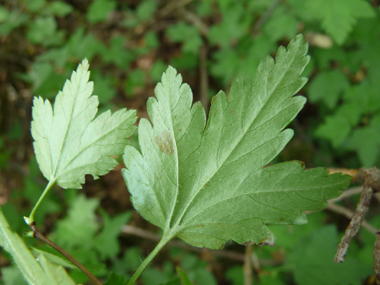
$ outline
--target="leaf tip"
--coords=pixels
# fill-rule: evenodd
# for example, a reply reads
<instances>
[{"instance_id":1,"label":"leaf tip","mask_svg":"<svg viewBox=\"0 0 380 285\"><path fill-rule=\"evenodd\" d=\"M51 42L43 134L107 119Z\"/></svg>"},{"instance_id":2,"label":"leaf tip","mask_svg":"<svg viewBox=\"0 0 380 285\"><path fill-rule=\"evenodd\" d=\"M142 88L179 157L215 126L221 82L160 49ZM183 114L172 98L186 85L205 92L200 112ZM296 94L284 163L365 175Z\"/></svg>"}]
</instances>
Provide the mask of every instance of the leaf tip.
<instances>
[{"instance_id":1,"label":"leaf tip","mask_svg":"<svg viewBox=\"0 0 380 285\"><path fill-rule=\"evenodd\" d=\"M81 63L78 67L79 70L80 67L86 71L89 69L89 63L87 59L88 58L84 58Z\"/></svg>"}]
</instances>

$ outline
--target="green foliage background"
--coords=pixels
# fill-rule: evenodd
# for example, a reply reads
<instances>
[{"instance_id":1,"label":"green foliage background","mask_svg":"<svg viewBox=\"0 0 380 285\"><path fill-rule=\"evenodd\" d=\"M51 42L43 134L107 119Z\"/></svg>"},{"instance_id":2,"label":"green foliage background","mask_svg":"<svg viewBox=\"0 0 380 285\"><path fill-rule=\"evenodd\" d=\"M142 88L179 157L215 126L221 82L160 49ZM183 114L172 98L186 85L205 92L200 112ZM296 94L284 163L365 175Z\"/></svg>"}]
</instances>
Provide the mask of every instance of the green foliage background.
<instances>
[{"instance_id":1,"label":"green foliage background","mask_svg":"<svg viewBox=\"0 0 380 285\"><path fill-rule=\"evenodd\" d=\"M0 6L0 193L3 211L14 230L21 233L27 229L19 217L26 215L41 193L45 182L38 170L33 155L30 127L32 98L38 95L52 99L81 60L86 57L91 62L91 78L95 83L95 94L99 96L101 110L125 107L138 109L138 117L146 117L145 100L153 94L153 88L168 65L174 66L191 86L198 100L207 105L211 95L222 89L227 90L233 78L242 73L252 77L260 60L268 54L274 54L280 44L285 45L298 33L303 33L310 46L311 62L304 75L311 79L301 93L308 97L308 104L291 126L295 131L295 137L275 161L298 159L306 162L307 167L321 166L353 168L379 166L380 126L380 23L378 1L356 0L285 0L203 0L159 1L151 0L135 1L97 0L91 1L3 0ZM109 284L121 284L138 265L142 257L153 248L154 243L125 236L119 237L121 226L131 219L132 224L153 231L157 230L127 210L133 210L119 169L98 182L90 181L79 194L76 190L57 190L49 194L36 215L36 221L49 236L74 255L99 277L106 280L110 271L116 272L110 278ZM300 227L272 227L278 239L276 248L255 248L255 253L260 259L272 261L257 278L255 284L309 284L306 277L318 275L318 264L325 266L333 259L335 246L347 221L331 213L314 213L309 216L309 225ZM142 279L145 284L162 284L178 281L177 265L187 273L190 279L198 284L244 284L241 263L202 254L194 254L174 246L163 253L158 261L145 271ZM371 248L374 238L363 230L356 244L351 246L347 263L336 266L331 273L320 276L319 284L347 284L345 277L354 284L358 284L371 275ZM20 284L20 275L4 252L0 261L3 285ZM85 282L85 277L79 271L71 270L70 275L78 282ZM379 222L374 213L370 213L369 220L374 225ZM227 249L243 252L242 248L231 244ZM358 198L352 198L345 206L351 207Z\"/></svg>"}]
</instances>

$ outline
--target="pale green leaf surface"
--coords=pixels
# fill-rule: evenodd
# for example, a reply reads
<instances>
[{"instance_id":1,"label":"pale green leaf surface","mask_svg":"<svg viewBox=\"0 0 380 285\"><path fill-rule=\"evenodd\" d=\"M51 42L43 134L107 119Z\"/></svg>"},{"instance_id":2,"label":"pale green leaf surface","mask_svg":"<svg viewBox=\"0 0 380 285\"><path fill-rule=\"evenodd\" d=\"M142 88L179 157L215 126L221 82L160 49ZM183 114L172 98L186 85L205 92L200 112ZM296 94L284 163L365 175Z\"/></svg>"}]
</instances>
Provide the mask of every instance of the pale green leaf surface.
<instances>
[{"instance_id":1,"label":"pale green leaf surface","mask_svg":"<svg viewBox=\"0 0 380 285\"><path fill-rule=\"evenodd\" d=\"M61 265L59 265L52 263L46 258L44 254L42 254L37 257L37 259L41 265L45 272L49 277L49 279L53 280L56 282L53 284L70 285L75 285L75 283L69 276L65 270ZM54 283L49 283L52 284Z\"/></svg>"},{"instance_id":2,"label":"pale green leaf surface","mask_svg":"<svg viewBox=\"0 0 380 285\"><path fill-rule=\"evenodd\" d=\"M268 57L260 63L253 82L245 76L238 77L233 83L228 99L223 91L213 98L208 123L203 108L199 102L192 105L192 94L188 85L184 84L174 68L169 67L155 90L156 98L149 98L147 106L153 126L144 118L139 123L139 140L141 153L128 145L125 150L124 161L127 168L123 172L134 206L144 218L163 229L166 238L177 236L193 246L219 248L228 240L233 240L241 244L248 243L274 245L276 239L265 224L306 223L307 219L302 210L319 210L327 205L325 200L339 195L341 190L349 183L349 177L338 174L328 176L327 170L317 169L306 171L299 162L288 162L264 168L284 147L293 135L293 131L285 128L301 109L306 99L301 96L292 97L304 86L306 79L299 76L308 62L307 47L301 36L297 36L286 48L280 46L275 61Z\"/></svg>"},{"instance_id":3,"label":"pale green leaf surface","mask_svg":"<svg viewBox=\"0 0 380 285\"><path fill-rule=\"evenodd\" d=\"M111 115L110 111L101 114L95 118L98 108L98 96L92 96L93 83L89 82L88 61L84 60L73 73L70 81L66 81L63 91L58 93L54 105L54 112L49 101L39 97L34 99L32 128L31 129L32 135L35 141L33 143L37 160L43 174L50 182L56 181L58 185L64 188L80 188L84 182L86 174L90 174L96 179L101 175L106 174L118 164L116 160L109 156L123 153L124 146L128 143L127 137L131 136L135 129L133 125L136 119L135 111L122 109Z\"/></svg>"},{"instance_id":4,"label":"pale green leaf surface","mask_svg":"<svg viewBox=\"0 0 380 285\"><path fill-rule=\"evenodd\" d=\"M43 255L46 259L52 263L68 268L73 269L79 269L69 261L51 253L32 247L31 250L34 255L34 256L38 256Z\"/></svg>"},{"instance_id":5,"label":"pale green leaf surface","mask_svg":"<svg viewBox=\"0 0 380 285\"><path fill-rule=\"evenodd\" d=\"M16 233L12 232L1 210L0 211L0 246L12 255L15 263L21 272L25 279L29 284L50 285L66 285L75 284L62 267L58 267L50 263L43 257L39 259L40 263L38 263L33 255L23 241ZM58 273L59 275L54 277Z\"/></svg>"}]
</instances>

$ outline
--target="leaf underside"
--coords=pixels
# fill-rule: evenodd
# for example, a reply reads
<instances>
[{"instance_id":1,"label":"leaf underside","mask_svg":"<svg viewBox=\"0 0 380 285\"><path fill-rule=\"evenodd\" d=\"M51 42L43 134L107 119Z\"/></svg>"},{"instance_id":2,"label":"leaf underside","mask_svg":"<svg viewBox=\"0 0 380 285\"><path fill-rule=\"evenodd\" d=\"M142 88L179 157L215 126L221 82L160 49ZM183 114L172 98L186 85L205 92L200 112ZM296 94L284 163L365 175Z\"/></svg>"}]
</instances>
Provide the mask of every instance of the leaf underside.
<instances>
[{"instance_id":1,"label":"leaf underside","mask_svg":"<svg viewBox=\"0 0 380 285\"><path fill-rule=\"evenodd\" d=\"M197 247L220 248L229 240L244 244L274 245L276 239L266 224L302 224L308 222L302 210L319 210L327 205L326 200L338 196L341 190L348 185L351 177L338 174L328 175L328 171L320 168L306 171L300 162L287 162L264 168L285 146L293 135L293 131L285 128L305 104L306 99L301 96L294 96L308 80L299 76L308 63L307 48L302 36L298 36L285 48L280 46L275 61L269 56L260 63L253 81L245 76L240 76L233 82L229 96L220 91L213 99L207 123L204 109L199 102L192 104L193 97L189 86L182 83L182 79L172 67L168 68L155 90L156 98L149 98L147 108L152 123L142 118L139 124L139 141L141 153L131 146L125 147L123 173L135 208L144 218L163 229L165 235L172 237L176 236Z\"/></svg>"},{"instance_id":2,"label":"leaf underside","mask_svg":"<svg viewBox=\"0 0 380 285\"><path fill-rule=\"evenodd\" d=\"M59 266L47 260L44 254L39 254L37 258L33 256L29 249L18 235L12 231L0 207L0 246L10 254L28 284L51 285L75 285L74 281L69 276L62 266Z\"/></svg>"},{"instance_id":3,"label":"leaf underside","mask_svg":"<svg viewBox=\"0 0 380 285\"><path fill-rule=\"evenodd\" d=\"M106 174L118 164L116 160L109 156L122 153L128 141L126 138L132 135L135 129L133 125L136 120L135 111L123 109L118 111L111 115L110 111L104 112L95 118L98 110L98 97L92 95L93 87L93 82L89 82L89 62L85 59L72 74L71 80L67 80L62 91L57 94L54 105L54 112L49 101L38 97L34 97L33 118L31 131L34 139L33 145L38 163L43 174L48 181L56 181L62 188L80 188L85 181L85 175L90 174L96 179L101 175Z\"/></svg>"}]
</instances>

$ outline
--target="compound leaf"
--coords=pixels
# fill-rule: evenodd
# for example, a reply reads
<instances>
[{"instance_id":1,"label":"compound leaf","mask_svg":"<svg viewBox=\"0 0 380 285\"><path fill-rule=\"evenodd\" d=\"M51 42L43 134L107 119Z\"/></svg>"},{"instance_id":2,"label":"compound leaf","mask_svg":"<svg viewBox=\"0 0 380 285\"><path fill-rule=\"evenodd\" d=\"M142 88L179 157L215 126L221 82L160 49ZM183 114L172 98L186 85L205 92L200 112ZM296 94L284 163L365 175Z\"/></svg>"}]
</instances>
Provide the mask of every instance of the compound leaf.
<instances>
[{"instance_id":1,"label":"compound leaf","mask_svg":"<svg viewBox=\"0 0 380 285\"><path fill-rule=\"evenodd\" d=\"M84 182L86 174L91 174L95 179L111 170L119 163L109 156L121 154L127 142L126 138L133 134L135 129L133 125L136 120L135 111L122 109L111 115L110 111L105 112L95 118L98 108L98 96L92 96L93 82L88 82L90 74L88 70L89 66L87 59L83 61L72 74L71 81L66 81L63 91L58 93L54 105L54 112L49 101L39 97L34 99L32 128L31 129L32 135L35 141L33 143L37 160L43 174L50 182L54 181L63 188L80 188Z\"/></svg>"},{"instance_id":2,"label":"compound leaf","mask_svg":"<svg viewBox=\"0 0 380 285\"><path fill-rule=\"evenodd\" d=\"M341 189L348 185L351 177L338 174L328 175L328 171L320 168L306 171L300 162L287 162L264 168L285 146L293 135L293 131L285 128L301 109L306 101L302 96L294 96L307 82L300 75L308 63L307 46L300 35L290 42L288 49L280 47L277 53L276 64L270 56L263 60L258 67L254 81L244 76L238 77L232 85L229 97L222 91L213 98L207 125L205 111L199 102L192 105L192 94L189 86L182 83L182 79L172 67L168 68L155 90L156 98L149 98L147 105L152 124L144 118L139 122L139 141L141 153L128 145L125 150L124 159L126 167L123 172L134 206L144 218L163 229L166 240L176 236L192 245L200 247L220 248L230 239L242 244L259 244L274 245L276 239L266 224L302 224L308 222L302 210L319 210L327 205L325 200L338 196Z\"/></svg>"}]
</instances>

